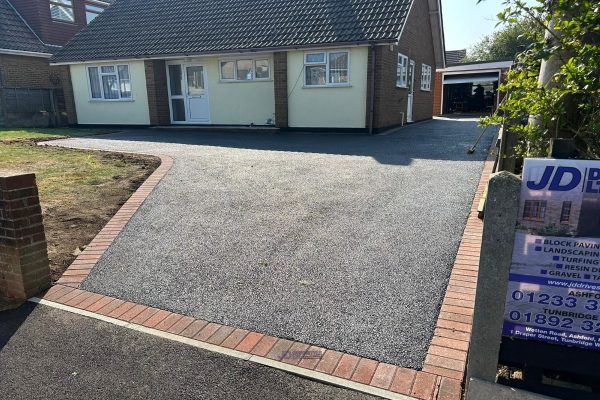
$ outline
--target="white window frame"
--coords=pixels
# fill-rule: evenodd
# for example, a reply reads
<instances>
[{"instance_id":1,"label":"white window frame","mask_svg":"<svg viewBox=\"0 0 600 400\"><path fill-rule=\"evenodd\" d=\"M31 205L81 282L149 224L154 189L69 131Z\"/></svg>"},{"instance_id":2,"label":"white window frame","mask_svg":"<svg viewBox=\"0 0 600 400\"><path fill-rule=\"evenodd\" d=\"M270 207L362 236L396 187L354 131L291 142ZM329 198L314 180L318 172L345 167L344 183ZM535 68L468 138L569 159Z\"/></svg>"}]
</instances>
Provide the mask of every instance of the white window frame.
<instances>
[{"instance_id":1,"label":"white window frame","mask_svg":"<svg viewBox=\"0 0 600 400\"><path fill-rule=\"evenodd\" d=\"M432 75L432 67L426 64L422 64L421 85L421 90L424 91L431 91Z\"/></svg>"},{"instance_id":2,"label":"white window frame","mask_svg":"<svg viewBox=\"0 0 600 400\"><path fill-rule=\"evenodd\" d=\"M303 87L306 88L340 87L347 87L351 86L351 53L350 49L331 49L327 50L322 50L306 51L304 54L304 63L302 71L303 77ZM347 70L348 68L348 83L329 83L330 77L330 53L347 53L348 63ZM325 85L309 85L306 81L306 71L305 73L306 66L317 66L320 65L324 65L326 70L325 79ZM324 54L324 62L308 62L307 60L308 56L314 54Z\"/></svg>"},{"instance_id":3,"label":"white window frame","mask_svg":"<svg viewBox=\"0 0 600 400\"><path fill-rule=\"evenodd\" d=\"M272 68L273 64L271 58L267 56L260 57L258 56L251 57L247 57L229 58L220 59L218 64L219 72L219 76L220 82L232 83L233 82L245 82L266 81L270 81L272 76ZM238 79L237 61L250 60L252 61L252 79ZM256 78L256 61L266 61L268 62L268 66L269 76L265 78ZM222 64L228 62L234 62L234 67L233 71L234 75L233 78L224 78L222 75Z\"/></svg>"},{"instance_id":4,"label":"white window frame","mask_svg":"<svg viewBox=\"0 0 600 400\"><path fill-rule=\"evenodd\" d=\"M89 102L130 102L134 101L133 82L130 63L118 63L116 64L106 64L90 65L86 66L86 76L88 87ZM116 75L119 88L119 99L109 99L105 98L104 89L102 82L102 77L108 75ZM118 66L127 66L128 69L131 97L121 97L121 89L120 91L121 81L118 72ZM101 98L94 98L92 95L92 90L90 80L90 68L98 68L98 76ZM101 73L101 67L112 67L115 69L115 73Z\"/></svg>"},{"instance_id":5,"label":"white window frame","mask_svg":"<svg viewBox=\"0 0 600 400\"><path fill-rule=\"evenodd\" d=\"M409 59L407 56L401 53L398 53L396 81L396 86L400 88L408 88L408 79Z\"/></svg>"},{"instance_id":6,"label":"white window frame","mask_svg":"<svg viewBox=\"0 0 600 400\"><path fill-rule=\"evenodd\" d=\"M49 5L51 20L54 21L69 23L75 23L76 18L74 10L74 0L49 0ZM68 19L56 18L52 17L52 6L67 8L71 9L71 10L73 14L73 19ZM65 1L67 1L70 3L65 3Z\"/></svg>"}]
</instances>

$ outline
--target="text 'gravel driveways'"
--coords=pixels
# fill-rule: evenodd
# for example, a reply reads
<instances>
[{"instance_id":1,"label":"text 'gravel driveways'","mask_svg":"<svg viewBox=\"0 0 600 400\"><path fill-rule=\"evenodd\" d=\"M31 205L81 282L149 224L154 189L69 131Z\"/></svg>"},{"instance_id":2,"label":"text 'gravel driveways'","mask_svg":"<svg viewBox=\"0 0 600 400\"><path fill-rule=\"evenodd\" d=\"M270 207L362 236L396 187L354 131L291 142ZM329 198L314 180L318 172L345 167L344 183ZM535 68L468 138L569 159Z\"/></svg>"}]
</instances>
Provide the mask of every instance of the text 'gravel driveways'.
<instances>
[{"instance_id":1,"label":"text 'gravel driveways'","mask_svg":"<svg viewBox=\"0 0 600 400\"><path fill-rule=\"evenodd\" d=\"M493 133L489 131L476 154L467 155L467 150L480 132L475 122L437 120L414 125L385 136L298 134L239 134L145 130L56 142L68 146L172 155L175 161L172 169L140 208L85 281L84 289L208 320L363 356L406 367L421 368L430 342L456 252Z\"/></svg>"}]
</instances>

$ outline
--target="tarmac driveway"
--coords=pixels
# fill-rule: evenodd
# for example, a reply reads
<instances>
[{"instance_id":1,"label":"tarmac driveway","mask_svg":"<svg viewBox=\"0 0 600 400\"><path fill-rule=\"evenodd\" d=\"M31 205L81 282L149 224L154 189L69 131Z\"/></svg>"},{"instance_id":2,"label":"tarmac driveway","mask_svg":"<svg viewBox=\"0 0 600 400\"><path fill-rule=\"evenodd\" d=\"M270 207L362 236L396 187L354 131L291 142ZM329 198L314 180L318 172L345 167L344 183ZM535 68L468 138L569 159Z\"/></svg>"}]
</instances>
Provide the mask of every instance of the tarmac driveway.
<instances>
[{"instance_id":1,"label":"tarmac driveway","mask_svg":"<svg viewBox=\"0 0 600 400\"><path fill-rule=\"evenodd\" d=\"M212 321L330 348L411 368L421 368L429 345L452 265L493 133L489 131L475 155L465 153L480 132L473 121L433 121L410 126L386 136L299 134L238 134L148 130L54 142L66 146L172 155L175 161L173 168L144 203L83 284L84 289Z\"/></svg>"}]
</instances>

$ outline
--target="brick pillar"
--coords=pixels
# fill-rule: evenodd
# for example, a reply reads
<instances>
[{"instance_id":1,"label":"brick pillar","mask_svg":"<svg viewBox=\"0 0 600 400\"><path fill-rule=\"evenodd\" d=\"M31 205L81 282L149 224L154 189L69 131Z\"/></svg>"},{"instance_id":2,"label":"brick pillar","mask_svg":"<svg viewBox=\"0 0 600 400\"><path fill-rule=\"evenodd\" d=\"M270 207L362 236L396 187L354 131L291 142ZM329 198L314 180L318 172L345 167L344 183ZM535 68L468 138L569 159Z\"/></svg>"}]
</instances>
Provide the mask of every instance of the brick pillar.
<instances>
[{"instance_id":1,"label":"brick pillar","mask_svg":"<svg viewBox=\"0 0 600 400\"><path fill-rule=\"evenodd\" d=\"M275 114L276 126L280 128L288 128L288 99L287 76L287 52L274 52L274 85L275 107Z\"/></svg>"},{"instance_id":2,"label":"brick pillar","mask_svg":"<svg viewBox=\"0 0 600 400\"><path fill-rule=\"evenodd\" d=\"M77 116L72 83L70 71L70 67L68 66L50 66L51 70L54 69L58 69L59 71L58 75L59 75L61 81L68 124L73 125L77 124Z\"/></svg>"},{"instance_id":3,"label":"brick pillar","mask_svg":"<svg viewBox=\"0 0 600 400\"><path fill-rule=\"evenodd\" d=\"M443 88L442 77L442 72L436 72L435 74L433 91L434 89L433 112L433 116L438 116L442 115L442 92Z\"/></svg>"},{"instance_id":4,"label":"brick pillar","mask_svg":"<svg viewBox=\"0 0 600 400\"><path fill-rule=\"evenodd\" d=\"M34 174L17 175L3 174L0 177L0 297L9 300L24 300L37 294L50 287L51 283L47 246L35 178Z\"/></svg>"},{"instance_id":5,"label":"brick pillar","mask_svg":"<svg viewBox=\"0 0 600 400\"><path fill-rule=\"evenodd\" d=\"M150 120L150 125L170 125L170 115L167 80L166 65L165 60L144 60L149 108Z\"/></svg>"}]
</instances>

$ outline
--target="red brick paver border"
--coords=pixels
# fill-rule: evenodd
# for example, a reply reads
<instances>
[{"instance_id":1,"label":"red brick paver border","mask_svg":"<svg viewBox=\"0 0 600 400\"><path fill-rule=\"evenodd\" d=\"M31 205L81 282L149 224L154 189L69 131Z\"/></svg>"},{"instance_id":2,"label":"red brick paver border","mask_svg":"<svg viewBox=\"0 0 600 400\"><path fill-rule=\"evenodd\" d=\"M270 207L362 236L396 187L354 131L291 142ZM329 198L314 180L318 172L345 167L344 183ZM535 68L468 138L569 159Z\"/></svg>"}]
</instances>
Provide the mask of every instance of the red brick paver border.
<instances>
[{"instance_id":1,"label":"red brick paver border","mask_svg":"<svg viewBox=\"0 0 600 400\"><path fill-rule=\"evenodd\" d=\"M477 208L491 174L494 162L491 154L485 164L454 264L433 337L427 353L423 371L417 371L302 343L206 321L77 289L143 202L169 170L174 162L170 157L161 156L162 164L132 196L76 259L57 283L43 295L43 299L188 338L193 339L256 356L265 357L288 364L392 392L425 400L459 400L462 396L462 384L469 346L483 223L477 216Z\"/></svg>"}]
</instances>

